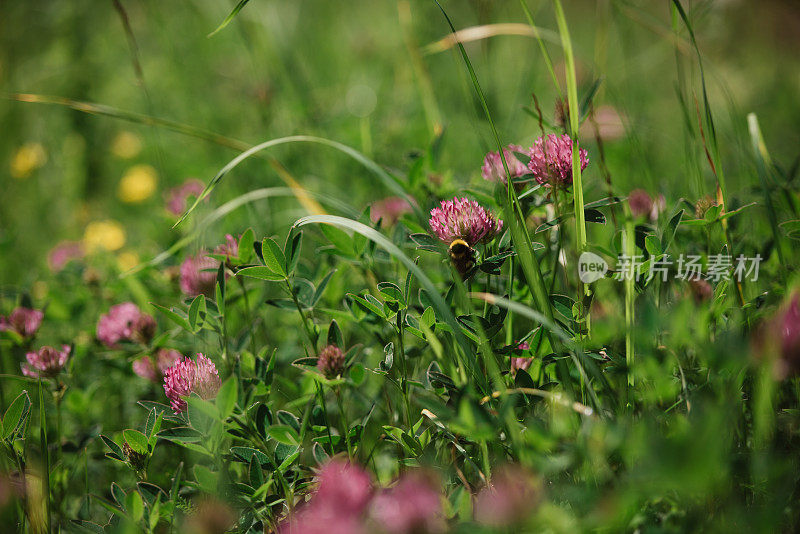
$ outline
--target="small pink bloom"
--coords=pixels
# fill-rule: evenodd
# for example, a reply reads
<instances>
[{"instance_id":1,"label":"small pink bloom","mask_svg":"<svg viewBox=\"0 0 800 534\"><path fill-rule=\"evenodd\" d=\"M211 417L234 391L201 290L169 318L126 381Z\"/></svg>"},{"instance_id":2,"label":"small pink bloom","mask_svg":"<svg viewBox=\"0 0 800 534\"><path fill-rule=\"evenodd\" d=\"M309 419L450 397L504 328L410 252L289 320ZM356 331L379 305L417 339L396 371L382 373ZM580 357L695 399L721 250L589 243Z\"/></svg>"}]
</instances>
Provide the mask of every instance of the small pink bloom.
<instances>
[{"instance_id":1,"label":"small pink bloom","mask_svg":"<svg viewBox=\"0 0 800 534\"><path fill-rule=\"evenodd\" d=\"M351 514L358 514L364 512L372 494L372 487L369 474L359 466L340 459L334 459L325 464L319 474L319 487L314 497L318 504L324 504Z\"/></svg>"},{"instance_id":2,"label":"small pink bloom","mask_svg":"<svg viewBox=\"0 0 800 534\"><path fill-rule=\"evenodd\" d=\"M367 532L363 524L365 512L372 496L372 487L369 474L360 467L347 461L332 458L321 470L318 477L319 483L318 490L309 502L292 516L278 531L282 534L359 534Z\"/></svg>"},{"instance_id":3,"label":"small pink bloom","mask_svg":"<svg viewBox=\"0 0 800 534\"><path fill-rule=\"evenodd\" d=\"M708 281L704 279L689 279L688 281L691 293L696 303L708 301L713 297L714 289Z\"/></svg>"},{"instance_id":4,"label":"small pink bloom","mask_svg":"<svg viewBox=\"0 0 800 534\"><path fill-rule=\"evenodd\" d=\"M553 134L538 138L529 152L531 158L527 167L538 183L552 186L565 188L573 183L572 170L572 139L567 135L557 136ZM584 149L579 149L581 171L588 165L588 152Z\"/></svg>"},{"instance_id":5,"label":"small pink bloom","mask_svg":"<svg viewBox=\"0 0 800 534\"><path fill-rule=\"evenodd\" d=\"M164 388L166 396L170 399L170 404L176 414L186 410L187 404L183 397L187 396L194 392L204 399L210 399L215 397L221 385L221 381L213 361L198 352L196 361L186 358L177 362L164 371Z\"/></svg>"},{"instance_id":6,"label":"small pink bloom","mask_svg":"<svg viewBox=\"0 0 800 534\"><path fill-rule=\"evenodd\" d=\"M226 256L226 259L229 260L233 258L238 258L238 252L239 246L238 239L234 238L231 234L226 234L225 239L225 243L218 245L214 250L214 254L218 255L222 255Z\"/></svg>"},{"instance_id":7,"label":"small pink bloom","mask_svg":"<svg viewBox=\"0 0 800 534\"><path fill-rule=\"evenodd\" d=\"M133 362L132 366L134 373L141 377L156 383L161 382L164 372L171 367L183 357L178 351L163 348L158 350L155 356L155 365L152 356L145 356L140 358Z\"/></svg>"},{"instance_id":8,"label":"small pink bloom","mask_svg":"<svg viewBox=\"0 0 800 534\"><path fill-rule=\"evenodd\" d=\"M528 357L512 357L510 363L510 370L512 374L521 369L526 371L530 366L532 362L532 358ZM525 351L531 349L528 343L523 341L518 345L517 349L521 351Z\"/></svg>"},{"instance_id":9,"label":"small pink bloom","mask_svg":"<svg viewBox=\"0 0 800 534\"><path fill-rule=\"evenodd\" d=\"M537 505L540 498L539 491L534 479L519 467L502 469L495 475L490 486L486 487L478 494L474 508L475 519L482 524L494 527L508 527L519 523L526 519Z\"/></svg>"},{"instance_id":10,"label":"small pink bloom","mask_svg":"<svg viewBox=\"0 0 800 534\"><path fill-rule=\"evenodd\" d=\"M0 331L10 330L15 332L24 338L32 338L38 330L44 317L43 311L22 307L17 307L6 317L0 316Z\"/></svg>"},{"instance_id":11,"label":"small pink bloom","mask_svg":"<svg viewBox=\"0 0 800 534\"><path fill-rule=\"evenodd\" d=\"M34 378L52 378L58 375L65 365L72 348L67 345L63 345L61 351L49 346L43 346L36 352L30 352L26 354L27 363L23 363L21 366L22 373L26 376Z\"/></svg>"},{"instance_id":12,"label":"small pink bloom","mask_svg":"<svg viewBox=\"0 0 800 534\"><path fill-rule=\"evenodd\" d=\"M278 530L278 534L366 534L371 531L366 530L361 517L339 512L330 506L315 506L312 502L298 509Z\"/></svg>"},{"instance_id":13,"label":"small pink bloom","mask_svg":"<svg viewBox=\"0 0 800 534\"><path fill-rule=\"evenodd\" d=\"M67 241L62 241L50 250L48 257L48 264L52 272L60 272L70 261L83 258L85 254L84 246L79 242Z\"/></svg>"},{"instance_id":14,"label":"small pink bloom","mask_svg":"<svg viewBox=\"0 0 800 534\"><path fill-rule=\"evenodd\" d=\"M328 345L320 351L317 364L318 370L324 374L328 378L333 378L340 375L344 371L345 361L345 355L341 349L334 345Z\"/></svg>"},{"instance_id":15,"label":"small pink bloom","mask_svg":"<svg viewBox=\"0 0 800 534\"><path fill-rule=\"evenodd\" d=\"M159 377L151 358L148 356L144 356L132 362L132 368L135 374L141 377L156 383L159 383Z\"/></svg>"},{"instance_id":16,"label":"small pink bloom","mask_svg":"<svg viewBox=\"0 0 800 534\"><path fill-rule=\"evenodd\" d=\"M781 351L784 358L790 360L800 363L800 292L795 293L778 318L781 344Z\"/></svg>"},{"instance_id":17,"label":"small pink bloom","mask_svg":"<svg viewBox=\"0 0 800 534\"><path fill-rule=\"evenodd\" d=\"M499 151L494 152L490 152L485 156L482 168L482 175L485 180L507 184L507 178L505 169ZM524 153L525 151L521 146L515 145L510 145L503 149L503 153L512 179L518 178L528 173L527 167L516 156L514 152Z\"/></svg>"},{"instance_id":18,"label":"small pink bloom","mask_svg":"<svg viewBox=\"0 0 800 534\"><path fill-rule=\"evenodd\" d=\"M766 331L762 336L766 337L766 343L777 352L777 358L775 363L777 377L783 378L800 375L800 291L794 293L788 301L773 317L768 324Z\"/></svg>"},{"instance_id":19,"label":"small pink bloom","mask_svg":"<svg viewBox=\"0 0 800 534\"><path fill-rule=\"evenodd\" d=\"M197 255L186 257L180 268L180 288L183 293L190 296L204 295L210 297L214 295L216 283L217 270L219 266L219 262L207 255L204 251L200 251Z\"/></svg>"},{"instance_id":20,"label":"small pink bloom","mask_svg":"<svg viewBox=\"0 0 800 534\"><path fill-rule=\"evenodd\" d=\"M109 348L117 348L118 341L131 341L145 344L149 342L155 334L156 323L153 317L144 313L133 303L126 302L111 307L108 313L100 317L97 326L96 334L98 339Z\"/></svg>"},{"instance_id":21,"label":"small pink bloom","mask_svg":"<svg viewBox=\"0 0 800 534\"><path fill-rule=\"evenodd\" d=\"M376 223L381 220L385 226L393 226L403 214L412 212L413 209L411 205L406 199L399 197L388 197L371 204L370 216L371 222Z\"/></svg>"},{"instance_id":22,"label":"small pink bloom","mask_svg":"<svg viewBox=\"0 0 800 534\"><path fill-rule=\"evenodd\" d=\"M665 208L665 199L663 195L659 195L654 199L644 189L635 189L628 195L628 201L631 212L634 217L641 218L648 218L652 221L656 221L659 215Z\"/></svg>"},{"instance_id":23,"label":"small pink bloom","mask_svg":"<svg viewBox=\"0 0 800 534\"><path fill-rule=\"evenodd\" d=\"M462 239L472 246L482 242L488 242L498 234L502 228L503 221L496 218L478 203L469 199L457 197L451 200L442 201L440 207L431 210L429 224L432 230L440 240L447 244L456 239Z\"/></svg>"},{"instance_id":24,"label":"small pink bloom","mask_svg":"<svg viewBox=\"0 0 800 534\"><path fill-rule=\"evenodd\" d=\"M409 473L402 476L395 486L377 495L372 502L370 515L380 526L382 530L390 534L431 534L445 531L445 526L440 493L429 478L419 473Z\"/></svg>"},{"instance_id":25,"label":"small pink bloom","mask_svg":"<svg viewBox=\"0 0 800 534\"><path fill-rule=\"evenodd\" d=\"M196 179L191 179L177 187L170 189L167 194L167 200L166 207L169 212L177 216L182 215L188 207L187 204L188 197L199 197L202 193L204 189L203 183Z\"/></svg>"},{"instance_id":26,"label":"small pink bloom","mask_svg":"<svg viewBox=\"0 0 800 534\"><path fill-rule=\"evenodd\" d=\"M613 106L603 105L595 109L593 119L589 121L584 122L580 129L581 137L587 136L591 137L598 135L603 141L614 141L623 137L625 133L624 117Z\"/></svg>"}]
</instances>

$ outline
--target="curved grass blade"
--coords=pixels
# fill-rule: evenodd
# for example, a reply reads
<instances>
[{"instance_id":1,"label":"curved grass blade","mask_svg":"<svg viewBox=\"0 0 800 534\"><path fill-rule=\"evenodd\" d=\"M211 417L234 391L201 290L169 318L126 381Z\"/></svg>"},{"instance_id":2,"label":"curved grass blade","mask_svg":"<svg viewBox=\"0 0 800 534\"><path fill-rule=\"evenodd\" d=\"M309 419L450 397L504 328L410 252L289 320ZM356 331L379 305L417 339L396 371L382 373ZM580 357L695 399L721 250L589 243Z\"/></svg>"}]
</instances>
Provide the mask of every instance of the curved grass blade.
<instances>
[{"instance_id":1,"label":"curved grass blade","mask_svg":"<svg viewBox=\"0 0 800 534\"><path fill-rule=\"evenodd\" d=\"M772 166L772 162L761 132L757 116L753 113L749 113L747 117L749 131L760 183L762 190L767 211L768 218L775 242L778 255L781 265L786 265L786 253L784 249L784 242L779 228L774 205L770 194L770 190L775 187L770 182L769 170Z\"/></svg>"},{"instance_id":2,"label":"curved grass blade","mask_svg":"<svg viewBox=\"0 0 800 534\"><path fill-rule=\"evenodd\" d=\"M552 61L545 45L543 36L534 22L533 16L525 0L520 0L520 3L530 26L537 33L536 38L543 56L546 65L554 85L559 95L561 95L561 88L553 67ZM555 40L560 44L560 38Z\"/></svg>"},{"instance_id":3,"label":"curved grass blade","mask_svg":"<svg viewBox=\"0 0 800 534\"><path fill-rule=\"evenodd\" d=\"M494 294L482 292L473 292L468 294L472 298L481 300L491 305L496 305L524 316L540 324L559 339L568 348L577 350L579 347L572 339L570 335L553 320L541 313L523 304L515 302L500 296Z\"/></svg>"},{"instance_id":4,"label":"curved grass blade","mask_svg":"<svg viewBox=\"0 0 800 534\"><path fill-rule=\"evenodd\" d=\"M206 130L174 121L123 110L100 104L73 100L65 98L43 95L18 93L9 96L13 99L23 102L53 104L64 106L85 113L106 116L148 126L154 126L192 137L205 140L221 146L240 151L245 151L253 147L250 144ZM298 200L312 212L320 210L309 200L307 192L280 164L275 158L260 156L267 159L283 181L294 190Z\"/></svg>"},{"instance_id":5,"label":"curved grass blade","mask_svg":"<svg viewBox=\"0 0 800 534\"><path fill-rule=\"evenodd\" d=\"M673 4L689 33L691 43L697 57L703 96L704 117L708 127L709 135L709 142L712 159L712 168L717 179L722 198L723 210L727 207L728 203L727 190L724 174L720 158L716 132L707 92L704 70L702 59L693 28L683 7L680 0L672 0Z\"/></svg>"},{"instance_id":6,"label":"curved grass blade","mask_svg":"<svg viewBox=\"0 0 800 534\"><path fill-rule=\"evenodd\" d=\"M134 112L123 110L102 104L74 100L67 98L55 96L24 93L15 93L10 95L10 98L21 102L59 105L89 114L105 116L138 124L160 127L174 132L204 140L223 146L237 150L247 150L251 145L242 141L207 130L167 119L160 118Z\"/></svg>"},{"instance_id":7,"label":"curved grass blade","mask_svg":"<svg viewBox=\"0 0 800 534\"><path fill-rule=\"evenodd\" d=\"M241 10L250 0L240 0L231 12L216 29L207 35L207 39L212 37L226 27Z\"/></svg>"},{"instance_id":8,"label":"curved grass blade","mask_svg":"<svg viewBox=\"0 0 800 534\"><path fill-rule=\"evenodd\" d=\"M200 233L212 224L242 206L260 200L276 197L297 197L295 193L291 188L283 187L273 187L254 190L233 199L220 206L199 222L190 234L179 240L167 249L150 260L140 264L120 276L124 277L136 273L147 267L159 264L175 254L195 240ZM343 202L323 194L306 192L311 196L347 215L357 217L358 213Z\"/></svg>"},{"instance_id":9,"label":"curved grass blade","mask_svg":"<svg viewBox=\"0 0 800 534\"><path fill-rule=\"evenodd\" d=\"M294 223L293 227L299 227L311 224L329 224L356 232L375 243L404 264L414 275L422 286L427 292L437 312L451 328L456 339L466 354L470 354L472 351L465 336L462 332L461 327L449 307L439 293L438 289L413 260L409 258L393 243L383 235L371 227L356 221L342 217L329 215L313 215L299 219ZM471 370L473 366L470 360L469 367Z\"/></svg>"},{"instance_id":10,"label":"curved grass blade","mask_svg":"<svg viewBox=\"0 0 800 534\"><path fill-rule=\"evenodd\" d=\"M398 17L407 51L411 60L411 65L415 74L415 81L418 86L431 137L435 139L441 135L443 130L443 123L439 106L436 99L432 81L429 73L425 66L421 52L414 38L410 2L406 0L399 0L398 5Z\"/></svg>"},{"instance_id":11,"label":"curved grass blade","mask_svg":"<svg viewBox=\"0 0 800 534\"><path fill-rule=\"evenodd\" d=\"M305 142L319 144L331 147L346 154L374 173L391 191L407 200L414 208L419 217L423 218L422 212L397 178L393 177L376 163L351 147L325 138L303 135L297 135L274 139L261 143L246 150L223 167L208 184L192 205L172 227L177 227L211 192L227 173L228 173L242 162L261 151L284 144Z\"/></svg>"},{"instance_id":12,"label":"curved grass blade","mask_svg":"<svg viewBox=\"0 0 800 534\"><path fill-rule=\"evenodd\" d=\"M471 297L482 300L491 305L496 305L505 308L518 314L540 323L545 328L563 343L569 350L570 355L583 380L592 399L594 405L598 412L602 414L601 405L583 366L578 358L577 354L583 354L583 350L581 346L573 341L566 332L553 321L541 313L534 310L529 307L494 294L482 292L475 292L470 294ZM563 384L563 386L569 390L569 383Z\"/></svg>"},{"instance_id":13,"label":"curved grass blade","mask_svg":"<svg viewBox=\"0 0 800 534\"><path fill-rule=\"evenodd\" d=\"M443 52L448 50L460 43L466 43L486 39L497 36L523 36L546 40L552 43L560 44L558 34L548 29L520 23L496 23L469 27L454 32L434 42L427 45L423 48L423 53L427 55Z\"/></svg>"}]
</instances>

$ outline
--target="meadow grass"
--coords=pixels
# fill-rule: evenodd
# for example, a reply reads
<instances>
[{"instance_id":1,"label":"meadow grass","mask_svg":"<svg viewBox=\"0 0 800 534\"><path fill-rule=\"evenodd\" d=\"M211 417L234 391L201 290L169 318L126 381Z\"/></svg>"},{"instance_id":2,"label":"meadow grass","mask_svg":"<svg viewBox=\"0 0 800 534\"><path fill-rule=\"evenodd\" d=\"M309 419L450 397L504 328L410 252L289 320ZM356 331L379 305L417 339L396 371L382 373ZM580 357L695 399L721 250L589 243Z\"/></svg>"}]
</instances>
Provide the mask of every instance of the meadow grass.
<instances>
[{"instance_id":1,"label":"meadow grass","mask_svg":"<svg viewBox=\"0 0 800 534\"><path fill-rule=\"evenodd\" d=\"M104 6L4 5L0 13L8 28L0 37L0 166L0 522L20 532L384 532L388 533L637 531L794 531L797 527L800 300L793 243L800 237L796 80L785 74L800 65L790 51L797 38L775 28L800 16L793 4L775 0L758 9L743 2L514 1L420 2L197 2L173 5L119 0Z\"/></svg>"}]
</instances>

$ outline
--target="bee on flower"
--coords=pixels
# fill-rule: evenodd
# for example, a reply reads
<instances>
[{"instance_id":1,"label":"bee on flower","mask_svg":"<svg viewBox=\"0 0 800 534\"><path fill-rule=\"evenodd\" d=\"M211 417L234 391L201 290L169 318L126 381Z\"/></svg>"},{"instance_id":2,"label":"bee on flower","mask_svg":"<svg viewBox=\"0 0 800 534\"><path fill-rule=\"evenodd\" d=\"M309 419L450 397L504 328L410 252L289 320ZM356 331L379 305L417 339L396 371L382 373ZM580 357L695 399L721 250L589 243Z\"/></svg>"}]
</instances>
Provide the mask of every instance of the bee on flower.
<instances>
[{"instance_id":1,"label":"bee on flower","mask_svg":"<svg viewBox=\"0 0 800 534\"><path fill-rule=\"evenodd\" d=\"M491 213L475 201L456 197L451 200L442 201L439 207L432 209L429 225L434 234L444 243L448 245L448 253L456 269L463 278L474 265L475 259L474 246L480 243L487 243L500 233L503 225L503 221L494 217Z\"/></svg>"}]
</instances>

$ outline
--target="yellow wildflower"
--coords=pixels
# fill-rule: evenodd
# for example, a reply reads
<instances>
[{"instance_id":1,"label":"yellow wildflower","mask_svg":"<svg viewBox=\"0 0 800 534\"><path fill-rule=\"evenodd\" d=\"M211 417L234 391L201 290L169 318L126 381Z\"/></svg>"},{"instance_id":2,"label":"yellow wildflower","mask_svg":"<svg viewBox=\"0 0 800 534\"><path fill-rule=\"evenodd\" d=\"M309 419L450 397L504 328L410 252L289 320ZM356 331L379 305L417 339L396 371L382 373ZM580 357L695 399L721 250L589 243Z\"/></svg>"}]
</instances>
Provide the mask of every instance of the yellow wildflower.
<instances>
[{"instance_id":1,"label":"yellow wildflower","mask_svg":"<svg viewBox=\"0 0 800 534\"><path fill-rule=\"evenodd\" d=\"M84 244L88 250L92 251L100 249L111 251L119 250L126 243L126 237L124 229L117 221L110 220L94 221L89 223L86 227L83 239Z\"/></svg>"},{"instance_id":2,"label":"yellow wildflower","mask_svg":"<svg viewBox=\"0 0 800 534\"><path fill-rule=\"evenodd\" d=\"M118 266L122 272L127 271L135 267L139 264L139 256L135 253L131 251L125 251L119 253L117 257Z\"/></svg>"},{"instance_id":3,"label":"yellow wildflower","mask_svg":"<svg viewBox=\"0 0 800 534\"><path fill-rule=\"evenodd\" d=\"M22 179L26 178L34 171L44 165L47 160L47 155L42 145L38 143L26 143L19 148L14 155L11 162L11 176L17 179Z\"/></svg>"},{"instance_id":4,"label":"yellow wildflower","mask_svg":"<svg viewBox=\"0 0 800 534\"><path fill-rule=\"evenodd\" d=\"M119 183L118 192L118 197L124 202L131 203L135 203L143 201L150 197L155 192L157 184L157 171L150 165L143 164L141 165L136 165L128 169Z\"/></svg>"},{"instance_id":5,"label":"yellow wildflower","mask_svg":"<svg viewBox=\"0 0 800 534\"><path fill-rule=\"evenodd\" d=\"M129 131L120 131L112 142L111 150L113 154L122 159L130 159L136 156L141 152L142 146L142 142L139 136Z\"/></svg>"}]
</instances>

